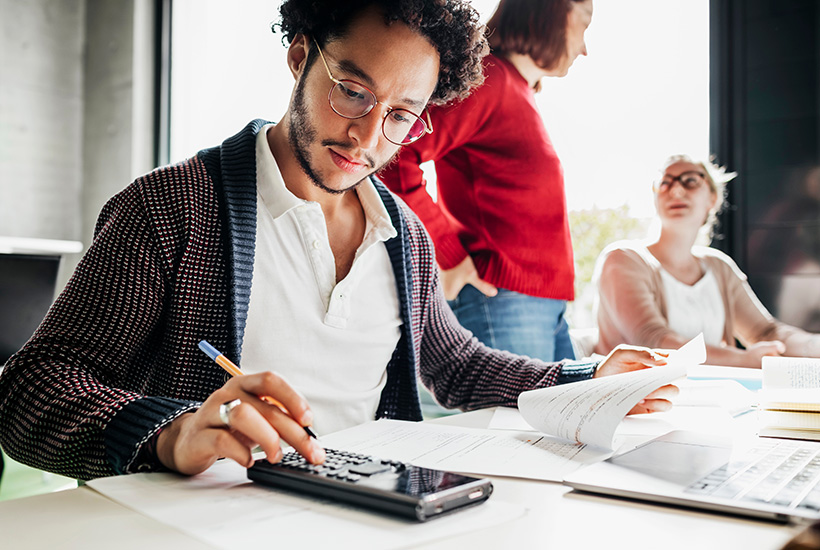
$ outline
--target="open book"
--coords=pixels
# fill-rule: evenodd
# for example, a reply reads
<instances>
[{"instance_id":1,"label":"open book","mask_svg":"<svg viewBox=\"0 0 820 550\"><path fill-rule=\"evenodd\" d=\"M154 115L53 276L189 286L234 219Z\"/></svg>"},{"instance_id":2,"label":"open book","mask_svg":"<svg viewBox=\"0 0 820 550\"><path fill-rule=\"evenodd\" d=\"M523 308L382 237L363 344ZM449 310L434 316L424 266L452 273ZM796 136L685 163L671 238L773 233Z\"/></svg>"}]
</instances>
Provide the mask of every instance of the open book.
<instances>
[{"instance_id":1,"label":"open book","mask_svg":"<svg viewBox=\"0 0 820 550\"><path fill-rule=\"evenodd\" d=\"M765 437L778 437L800 439L820 440L820 359L784 357L763 357L763 388L760 393L760 400L758 413L759 427L758 435Z\"/></svg>"},{"instance_id":2,"label":"open book","mask_svg":"<svg viewBox=\"0 0 820 550\"><path fill-rule=\"evenodd\" d=\"M647 369L568 384L524 392L519 396L518 407L525 420L534 428L544 433L564 439L611 450L616 428L626 414L650 392L685 376L689 366L703 363L706 358L705 344L701 334L679 349L671 351L665 366Z\"/></svg>"}]
</instances>

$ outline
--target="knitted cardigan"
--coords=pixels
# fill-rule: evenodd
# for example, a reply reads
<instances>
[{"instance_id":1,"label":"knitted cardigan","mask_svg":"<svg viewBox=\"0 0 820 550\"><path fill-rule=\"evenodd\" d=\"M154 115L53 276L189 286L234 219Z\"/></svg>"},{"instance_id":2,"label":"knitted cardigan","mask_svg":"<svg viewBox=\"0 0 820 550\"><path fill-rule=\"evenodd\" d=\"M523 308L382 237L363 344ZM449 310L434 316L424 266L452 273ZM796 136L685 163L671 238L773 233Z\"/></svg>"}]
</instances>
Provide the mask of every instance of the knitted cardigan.
<instances>
[{"instance_id":1,"label":"knitted cardigan","mask_svg":"<svg viewBox=\"0 0 820 550\"><path fill-rule=\"evenodd\" d=\"M197 343L205 338L239 364L252 280L256 226L256 135L266 121L255 120L220 146L208 149L179 164L160 168L136 180L107 203L99 216L92 245L30 341L8 361L0 377L0 445L12 458L32 466L82 479L161 468L139 451L157 431L183 413L193 410L227 380L223 370L198 350ZM549 364L486 348L459 326L441 294L432 243L410 209L373 180L399 234L385 243L394 271L403 322L400 339L387 367L387 378L376 417L421 420L416 383L417 374L444 406L465 410L498 405L515 406L520 391L587 378L594 372L595 363Z\"/></svg>"},{"instance_id":2,"label":"knitted cardigan","mask_svg":"<svg viewBox=\"0 0 820 550\"><path fill-rule=\"evenodd\" d=\"M651 347L663 347L666 337L676 334L668 326L668 314L660 263L647 248L647 243L639 241L618 241L608 246L601 254L596 264L593 280L598 290L596 305L599 339L595 349L596 353L605 354L621 343ZM723 302L722 306L725 313L723 345L734 347L736 337L745 347L760 341L782 340L786 346L786 355L814 357L820 356L820 335L812 334L780 322L769 313L753 292L745 275L728 255L711 247L695 246L691 252L716 278Z\"/></svg>"}]
</instances>

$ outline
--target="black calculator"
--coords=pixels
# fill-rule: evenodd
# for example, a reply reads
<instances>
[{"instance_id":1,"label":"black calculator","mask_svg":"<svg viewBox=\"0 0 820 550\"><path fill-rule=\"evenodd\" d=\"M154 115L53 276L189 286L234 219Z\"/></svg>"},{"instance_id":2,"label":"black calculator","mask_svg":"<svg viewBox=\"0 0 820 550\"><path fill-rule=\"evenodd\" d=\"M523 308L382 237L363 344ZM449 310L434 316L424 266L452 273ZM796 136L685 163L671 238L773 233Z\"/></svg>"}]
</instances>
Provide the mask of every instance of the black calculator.
<instances>
[{"instance_id":1,"label":"black calculator","mask_svg":"<svg viewBox=\"0 0 820 550\"><path fill-rule=\"evenodd\" d=\"M323 465L312 465L296 452L288 452L279 463L273 464L264 459L257 460L248 470L249 479L262 484L323 498L338 500L419 521L424 521L453 511L484 502L493 491L491 481L440 470L424 468L397 461L380 459L347 451L326 449L326 459Z\"/></svg>"}]
</instances>

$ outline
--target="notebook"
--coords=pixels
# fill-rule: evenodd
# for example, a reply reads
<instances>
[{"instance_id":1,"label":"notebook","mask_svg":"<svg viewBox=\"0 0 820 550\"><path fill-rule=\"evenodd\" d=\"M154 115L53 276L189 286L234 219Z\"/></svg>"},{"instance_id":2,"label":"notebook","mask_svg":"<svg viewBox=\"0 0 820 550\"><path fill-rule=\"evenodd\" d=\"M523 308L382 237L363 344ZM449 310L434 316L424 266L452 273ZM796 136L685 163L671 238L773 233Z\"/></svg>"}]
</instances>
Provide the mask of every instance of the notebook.
<instances>
[{"instance_id":1,"label":"notebook","mask_svg":"<svg viewBox=\"0 0 820 550\"><path fill-rule=\"evenodd\" d=\"M565 478L564 483L577 490L608 495L788 522L802 523L820 518L820 443L814 442L767 438L751 438L733 441L726 437L695 432L673 431L625 453L574 472Z\"/></svg>"}]
</instances>

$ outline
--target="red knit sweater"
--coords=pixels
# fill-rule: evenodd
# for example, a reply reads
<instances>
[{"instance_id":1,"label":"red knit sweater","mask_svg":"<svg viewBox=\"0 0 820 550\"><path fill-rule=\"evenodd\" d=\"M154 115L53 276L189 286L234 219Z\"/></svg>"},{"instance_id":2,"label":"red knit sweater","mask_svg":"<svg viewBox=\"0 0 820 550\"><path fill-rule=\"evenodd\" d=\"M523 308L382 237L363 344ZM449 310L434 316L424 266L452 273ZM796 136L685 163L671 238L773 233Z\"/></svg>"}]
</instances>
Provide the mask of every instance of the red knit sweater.
<instances>
[{"instance_id":1,"label":"red knit sweater","mask_svg":"<svg viewBox=\"0 0 820 550\"><path fill-rule=\"evenodd\" d=\"M567 300L573 300L574 266L561 165L537 110L532 89L512 64L502 58L491 55L484 61L486 81L464 101L446 107L429 109L435 132L402 149L397 160L380 174L381 179L407 202L423 221L435 244L437 263L444 269L452 268L470 254L481 277L496 286L533 296ZM438 190L437 203L427 194L420 163L435 160Z\"/></svg>"}]
</instances>

